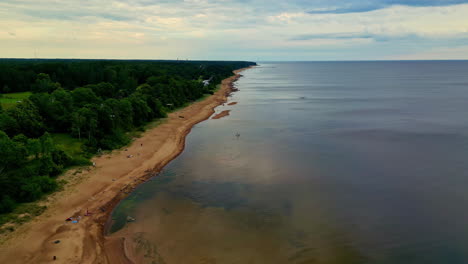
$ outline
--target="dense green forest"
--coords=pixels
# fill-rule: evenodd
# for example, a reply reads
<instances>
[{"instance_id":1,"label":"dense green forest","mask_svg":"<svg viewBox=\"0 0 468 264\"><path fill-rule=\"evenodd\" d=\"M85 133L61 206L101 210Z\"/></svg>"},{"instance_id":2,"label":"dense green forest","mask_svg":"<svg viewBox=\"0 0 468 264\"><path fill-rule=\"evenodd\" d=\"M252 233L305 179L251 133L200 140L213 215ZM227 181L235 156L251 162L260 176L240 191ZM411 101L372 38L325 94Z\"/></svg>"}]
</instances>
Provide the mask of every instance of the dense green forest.
<instances>
[{"instance_id":1,"label":"dense green forest","mask_svg":"<svg viewBox=\"0 0 468 264\"><path fill-rule=\"evenodd\" d=\"M167 112L200 98L205 94L212 94L221 80L231 75L233 70L256 64L248 62L161 61L82 60L61 60L5 59L0 61L0 103L2 98L11 98L9 104L0 105L0 190L0 213L10 212L20 203L33 201L57 189L56 177L69 166L89 164L89 158L98 151L118 148L131 142L127 132L140 128L152 120L165 117ZM69 137L80 142L82 155L76 156L54 141L59 135ZM210 80L210 85L204 85L201 80ZM22 96L15 98L12 93Z\"/></svg>"}]
</instances>

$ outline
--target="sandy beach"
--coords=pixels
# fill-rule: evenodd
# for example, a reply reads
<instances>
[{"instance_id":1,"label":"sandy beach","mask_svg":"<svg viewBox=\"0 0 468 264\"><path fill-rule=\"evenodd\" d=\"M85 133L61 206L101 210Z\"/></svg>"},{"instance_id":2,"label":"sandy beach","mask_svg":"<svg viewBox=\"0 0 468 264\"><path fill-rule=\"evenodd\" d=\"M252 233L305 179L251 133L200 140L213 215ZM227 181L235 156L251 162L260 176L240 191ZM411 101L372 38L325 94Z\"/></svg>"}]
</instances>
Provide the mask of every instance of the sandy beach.
<instances>
[{"instance_id":1,"label":"sandy beach","mask_svg":"<svg viewBox=\"0 0 468 264\"><path fill-rule=\"evenodd\" d=\"M132 253L126 251L124 238L116 236L106 237L104 233L106 224L113 209L119 201L126 197L136 186L156 175L162 168L183 151L186 136L194 125L209 118L214 112L215 107L226 102L229 94L233 89L232 83L242 76L238 73L244 69L236 70L234 76L223 80L221 87L215 94L175 112L171 113L163 123L147 131L140 137L134 140L130 146L93 159L97 166L78 174L80 180L75 184L52 196L49 200L48 209L40 216L9 234L9 238L0 246L0 263L105 263L139 263L130 260ZM79 224L64 221L69 217L80 218Z\"/></svg>"}]
</instances>

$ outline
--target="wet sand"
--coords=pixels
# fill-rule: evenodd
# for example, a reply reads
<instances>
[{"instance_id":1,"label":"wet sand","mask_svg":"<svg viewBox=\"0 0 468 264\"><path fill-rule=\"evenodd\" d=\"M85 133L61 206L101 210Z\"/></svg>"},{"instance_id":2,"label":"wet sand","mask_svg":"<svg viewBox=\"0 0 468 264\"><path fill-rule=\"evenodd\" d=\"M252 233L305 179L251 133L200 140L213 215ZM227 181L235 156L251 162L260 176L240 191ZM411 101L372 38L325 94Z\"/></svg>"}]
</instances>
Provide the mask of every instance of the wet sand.
<instances>
[{"instance_id":1,"label":"wet sand","mask_svg":"<svg viewBox=\"0 0 468 264\"><path fill-rule=\"evenodd\" d=\"M30 222L25 224L9 235L8 239L0 247L0 263L50 263L56 255L56 263L134 263L131 259L136 259L135 254L126 250L124 238L116 236L106 237L104 234L106 223L112 210L118 202L124 198L139 184L156 175L162 168L183 151L186 136L194 125L209 118L214 112L215 107L226 102L228 96L233 90L233 82L240 78L239 72L246 69L240 69L231 77L223 80L221 89L211 96L176 112L170 114L165 122L147 131L124 150L120 150L92 159L96 164L95 168L80 174L81 180L71 187L53 196L45 213ZM64 222L67 217L82 217L79 223ZM87 210L92 214L85 216ZM60 243L53 243L59 239Z\"/></svg>"},{"instance_id":2,"label":"wet sand","mask_svg":"<svg viewBox=\"0 0 468 264\"><path fill-rule=\"evenodd\" d=\"M176 199L168 193L160 193L154 201L148 201L132 214L137 220L133 223L129 223L123 228L112 235L116 241L124 241L125 251L133 262L141 264L164 263L180 263L195 264L218 263L288 263L287 253L291 250L288 244L288 240L282 239L288 232L281 225L281 219L274 216L259 216L247 209L237 210L227 210L223 208L205 207L188 199Z\"/></svg>"},{"instance_id":3,"label":"wet sand","mask_svg":"<svg viewBox=\"0 0 468 264\"><path fill-rule=\"evenodd\" d=\"M213 117L211 118L214 119L218 119L222 118L226 116L229 116L231 110L225 110L217 114Z\"/></svg>"}]
</instances>

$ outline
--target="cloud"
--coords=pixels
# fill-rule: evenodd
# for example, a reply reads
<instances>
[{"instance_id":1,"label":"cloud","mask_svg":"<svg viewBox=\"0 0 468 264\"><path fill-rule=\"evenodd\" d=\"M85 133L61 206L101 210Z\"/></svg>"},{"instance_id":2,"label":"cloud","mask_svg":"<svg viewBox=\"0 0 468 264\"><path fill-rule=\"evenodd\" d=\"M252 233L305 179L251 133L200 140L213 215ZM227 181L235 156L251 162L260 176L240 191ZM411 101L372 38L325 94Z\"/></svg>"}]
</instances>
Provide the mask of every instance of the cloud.
<instances>
[{"instance_id":1,"label":"cloud","mask_svg":"<svg viewBox=\"0 0 468 264\"><path fill-rule=\"evenodd\" d=\"M39 57L55 57L168 59L180 57L203 59L292 59L296 57L303 59L345 58L356 59L368 59L409 54L414 51L420 54L435 54L428 51L440 48L454 48L466 43L468 31L468 4L462 4L468 1L452 0L441 1L429 0L410 1L398 0L278 0L273 4L268 0L64 0L2 0L0 4L0 57L30 57L36 49Z\"/></svg>"},{"instance_id":2,"label":"cloud","mask_svg":"<svg viewBox=\"0 0 468 264\"><path fill-rule=\"evenodd\" d=\"M316 34L304 35L300 35L290 38L290 40L304 40L323 39L373 39L376 37L370 34L360 33L333 33L331 34Z\"/></svg>"},{"instance_id":3,"label":"cloud","mask_svg":"<svg viewBox=\"0 0 468 264\"><path fill-rule=\"evenodd\" d=\"M396 5L419 7L446 6L468 3L468 0L385 0L359 1L354 0L341 4L337 3L335 6L329 7L325 7L317 8L307 11L307 13L312 14L337 14L356 13L360 13L373 11Z\"/></svg>"},{"instance_id":4,"label":"cloud","mask_svg":"<svg viewBox=\"0 0 468 264\"><path fill-rule=\"evenodd\" d=\"M319 34L299 35L291 37L289 40L294 41L324 40L328 39L335 40L349 40L366 39L371 40L377 42L393 42L410 41L414 42L425 41L430 41L432 37L432 41L438 40L440 42L450 40L452 45L463 45L468 42L468 34L459 34L455 37L456 36L443 36L439 35L435 36L428 35L424 36L418 35L414 33L403 33L395 35L390 35L383 33L375 34L371 33L359 32L354 32L352 33L331 33Z\"/></svg>"}]
</instances>

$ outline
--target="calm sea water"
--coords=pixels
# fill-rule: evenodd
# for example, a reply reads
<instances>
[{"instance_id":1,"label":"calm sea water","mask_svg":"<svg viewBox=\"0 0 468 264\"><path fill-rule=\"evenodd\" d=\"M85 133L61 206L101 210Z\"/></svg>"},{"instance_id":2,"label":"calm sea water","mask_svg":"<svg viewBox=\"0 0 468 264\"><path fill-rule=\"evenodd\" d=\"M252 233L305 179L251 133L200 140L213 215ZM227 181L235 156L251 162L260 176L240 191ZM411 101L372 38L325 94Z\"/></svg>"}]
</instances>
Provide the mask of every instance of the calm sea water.
<instances>
[{"instance_id":1,"label":"calm sea water","mask_svg":"<svg viewBox=\"0 0 468 264\"><path fill-rule=\"evenodd\" d=\"M131 232L145 254L156 263L273 263L419 263L423 264L468 263L468 62L316 62L312 63L261 63L260 67L246 71L236 85L240 89L230 100L238 105L218 107L217 112L231 108L231 115L220 120L209 120L196 126L188 137L186 150L163 170L162 174L140 187L115 210L113 230ZM135 217L136 221L121 228L127 215Z\"/></svg>"}]
</instances>

